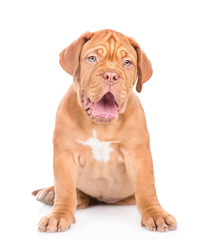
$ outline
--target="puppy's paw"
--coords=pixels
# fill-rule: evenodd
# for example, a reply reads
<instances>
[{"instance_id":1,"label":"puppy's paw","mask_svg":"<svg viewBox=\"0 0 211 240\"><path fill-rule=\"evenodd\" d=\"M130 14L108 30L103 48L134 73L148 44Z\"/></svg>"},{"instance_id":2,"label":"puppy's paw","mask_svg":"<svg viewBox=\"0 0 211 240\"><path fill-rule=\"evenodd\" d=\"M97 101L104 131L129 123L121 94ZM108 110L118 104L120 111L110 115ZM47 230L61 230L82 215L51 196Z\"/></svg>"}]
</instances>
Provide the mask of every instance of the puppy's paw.
<instances>
[{"instance_id":1,"label":"puppy's paw","mask_svg":"<svg viewBox=\"0 0 211 240\"><path fill-rule=\"evenodd\" d=\"M42 189L34 191L33 193L32 191L32 195L36 196L36 199L41 202L48 205L53 205L54 203L55 196L54 187L49 187Z\"/></svg>"},{"instance_id":2,"label":"puppy's paw","mask_svg":"<svg viewBox=\"0 0 211 240\"><path fill-rule=\"evenodd\" d=\"M38 231L41 232L47 232L49 233L66 231L70 226L73 223L75 223L75 218L73 215L67 216L64 215L66 214L54 214L52 213L47 216L43 217L40 221L38 225Z\"/></svg>"},{"instance_id":3,"label":"puppy's paw","mask_svg":"<svg viewBox=\"0 0 211 240\"><path fill-rule=\"evenodd\" d=\"M145 213L142 218L142 226L145 226L148 230L153 231L165 232L169 230L176 230L177 228L177 224L176 220L173 216L169 214L161 208L158 209L150 210L149 213Z\"/></svg>"}]
</instances>

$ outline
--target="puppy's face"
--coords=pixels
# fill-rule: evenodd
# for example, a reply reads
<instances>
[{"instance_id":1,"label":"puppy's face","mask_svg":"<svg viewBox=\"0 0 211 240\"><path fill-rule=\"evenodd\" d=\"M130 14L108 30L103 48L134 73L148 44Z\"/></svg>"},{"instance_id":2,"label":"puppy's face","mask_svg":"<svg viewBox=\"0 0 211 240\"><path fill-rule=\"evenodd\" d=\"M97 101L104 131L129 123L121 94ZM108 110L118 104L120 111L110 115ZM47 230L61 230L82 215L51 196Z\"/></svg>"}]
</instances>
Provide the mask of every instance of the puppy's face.
<instances>
[{"instance_id":1,"label":"puppy's face","mask_svg":"<svg viewBox=\"0 0 211 240\"><path fill-rule=\"evenodd\" d=\"M108 32L107 33L94 35L92 39L83 45L80 61L80 91L82 102L82 106L89 116L98 122L107 122L118 117L119 112L122 112L126 103L128 97L137 78L137 53L131 44L130 44L128 39L119 34Z\"/></svg>"},{"instance_id":2,"label":"puppy's face","mask_svg":"<svg viewBox=\"0 0 211 240\"><path fill-rule=\"evenodd\" d=\"M66 49L62 51L60 62L63 68L72 75L74 76L74 82L77 93L79 103L89 117L94 121L98 123L107 123L116 118L125 110L128 98L137 79L137 75L141 78L143 69L140 69L139 63L141 60L139 54L142 54L141 50L139 52L139 47L135 41L125 36L120 33L109 30L103 30L95 33L87 33L78 40L78 43L74 42ZM65 53L69 55L67 50L73 45L79 45L74 50L73 46L71 51L76 53L78 51L78 63L72 62L69 67L69 69L66 68L65 62ZM140 91L141 89L143 79L138 80L137 90ZM152 72L151 65L148 59L148 67ZM149 72L147 77L152 76ZM72 66L72 72L69 71Z\"/></svg>"}]
</instances>

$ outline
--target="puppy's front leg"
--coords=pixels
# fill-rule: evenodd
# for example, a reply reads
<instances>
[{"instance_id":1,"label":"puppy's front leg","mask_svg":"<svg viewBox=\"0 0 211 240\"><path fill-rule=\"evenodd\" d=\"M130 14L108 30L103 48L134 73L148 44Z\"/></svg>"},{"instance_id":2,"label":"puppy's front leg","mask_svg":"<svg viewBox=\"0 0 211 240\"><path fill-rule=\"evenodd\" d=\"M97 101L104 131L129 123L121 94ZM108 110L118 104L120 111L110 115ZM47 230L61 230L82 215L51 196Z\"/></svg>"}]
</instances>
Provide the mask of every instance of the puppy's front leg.
<instances>
[{"instance_id":1,"label":"puppy's front leg","mask_svg":"<svg viewBox=\"0 0 211 240\"><path fill-rule=\"evenodd\" d=\"M77 204L76 191L77 169L72 156L69 152L61 151L54 149L54 176L55 186L54 184L55 192L55 200L53 208L51 213L40 220L38 227L38 231L45 232L43 231L51 232L64 231L68 229L71 224L75 222L74 212L76 208Z\"/></svg>"},{"instance_id":2,"label":"puppy's front leg","mask_svg":"<svg viewBox=\"0 0 211 240\"><path fill-rule=\"evenodd\" d=\"M142 217L142 226L146 226L147 229L153 231L157 230L163 232L169 230L175 230L177 226L175 218L164 210L161 206L157 198L155 186L154 181L154 175L152 159L149 144L140 144L137 149L134 150L132 154L128 154L126 161L126 166L128 174L130 178L135 191L136 201L137 206Z\"/></svg>"}]
</instances>

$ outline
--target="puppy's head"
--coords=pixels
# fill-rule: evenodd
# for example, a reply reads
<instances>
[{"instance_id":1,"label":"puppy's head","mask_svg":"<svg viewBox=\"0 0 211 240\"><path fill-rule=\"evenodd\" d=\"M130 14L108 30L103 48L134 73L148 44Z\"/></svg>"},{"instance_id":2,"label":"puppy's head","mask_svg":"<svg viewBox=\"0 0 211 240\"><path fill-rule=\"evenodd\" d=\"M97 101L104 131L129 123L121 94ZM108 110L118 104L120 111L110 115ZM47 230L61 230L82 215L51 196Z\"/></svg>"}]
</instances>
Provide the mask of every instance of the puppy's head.
<instances>
[{"instance_id":1,"label":"puppy's head","mask_svg":"<svg viewBox=\"0 0 211 240\"><path fill-rule=\"evenodd\" d=\"M109 30L103 30L94 33L86 32L78 39L72 43L60 53L60 63L63 69L71 75L73 76L75 88L77 92L78 102L90 118L91 117L96 123L107 123L116 118L118 118L118 115L124 112L128 98L136 81L136 89L139 93L142 88L142 84L150 78L152 74L152 68L150 62L135 40L115 31Z\"/></svg>"}]
</instances>

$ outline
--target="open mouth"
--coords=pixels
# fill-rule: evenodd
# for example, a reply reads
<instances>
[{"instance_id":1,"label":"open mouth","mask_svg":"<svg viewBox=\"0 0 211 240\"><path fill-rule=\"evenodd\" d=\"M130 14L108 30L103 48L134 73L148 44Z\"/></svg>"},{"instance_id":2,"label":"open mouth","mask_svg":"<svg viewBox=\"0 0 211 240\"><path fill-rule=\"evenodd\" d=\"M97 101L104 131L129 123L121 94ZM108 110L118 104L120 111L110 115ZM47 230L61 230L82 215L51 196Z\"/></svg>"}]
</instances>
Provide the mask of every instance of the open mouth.
<instances>
[{"instance_id":1,"label":"open mouth","mask_svg":"<svg viewBox=\"0 0 211 240\"><path fill-rule=\"evenodd\" d=\"M84 109L91 118L105 119L111 119L118 118L119 111L120 107L121 106L117 104L114 97L112 93L109 92L104 95L100 100L96 102L92 102L88 97L84 91L82 94L82 100Z\"/></svg>"}]
</instances>

